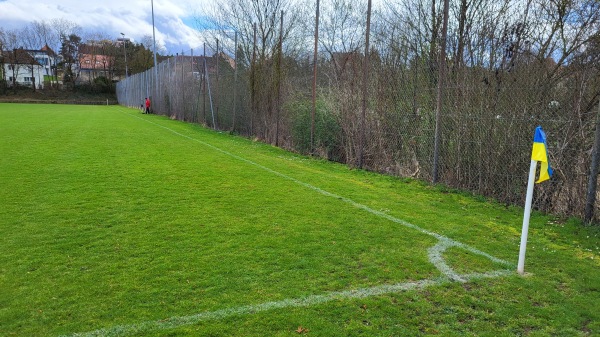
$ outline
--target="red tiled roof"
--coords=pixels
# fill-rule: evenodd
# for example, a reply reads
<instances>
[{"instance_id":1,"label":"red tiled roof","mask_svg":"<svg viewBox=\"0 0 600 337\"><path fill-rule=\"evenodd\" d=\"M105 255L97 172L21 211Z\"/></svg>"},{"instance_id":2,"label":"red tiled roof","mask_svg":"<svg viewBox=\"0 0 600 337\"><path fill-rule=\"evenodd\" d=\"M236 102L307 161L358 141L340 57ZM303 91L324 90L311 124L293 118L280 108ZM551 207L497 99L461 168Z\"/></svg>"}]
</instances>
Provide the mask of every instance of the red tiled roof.
<instances>
[{"instance_id":1,"label":"red tiled roof","mask_svg":"<svg viewBox=\"0 0 600 337\"><path fill-rule=\"evenodd\" d=\"M50 55L56 55L56 53L46 44L39 50L44 51L45 51Z\"/></svg>"}]
</instances>

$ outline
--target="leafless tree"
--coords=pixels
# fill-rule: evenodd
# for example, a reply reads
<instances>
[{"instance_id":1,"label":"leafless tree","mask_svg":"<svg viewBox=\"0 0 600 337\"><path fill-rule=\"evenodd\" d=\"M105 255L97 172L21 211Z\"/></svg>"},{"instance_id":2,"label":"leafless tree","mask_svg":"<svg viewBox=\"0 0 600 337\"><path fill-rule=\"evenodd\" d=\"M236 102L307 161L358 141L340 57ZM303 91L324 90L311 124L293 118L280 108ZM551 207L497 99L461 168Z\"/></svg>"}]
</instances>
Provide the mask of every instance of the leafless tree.
<instances>
[{"instance_id":1,"label":"leafless tree","mask_svg":"<svg viewBox=\"0 0 600 337\"><path fill-rule=\"evenodd\" d=\"M365 16L366 1L337 0L333 0L330 4L323 7L322 12L321 31L320 46L327 52L335 70L333 74L337 80L344 72L352 70L345 67L351 66L351 58L356 58L356 54L360 52L362 46L364 46Z\"/></svg>"},{"instance_id":2,"label":"leafless tree","mask_svg":"<svg viewBox=\"0 0 600 337\"><path fill-rule=\"evenodd\" d=\"M6 42L6 35L3 28L1 26L0 28L0 92L2 93L6 93L7 84L6 79L6 73L5 69L6 59L5 50Z\"/></svg>"},{"instance_id":3,"label":"leafless tree","mask_svg":"<svg viewBox=\"0 0 600 337\"><path fill-rule=\"evenodd\" d=\"M21 48L25 50L25 53L29 55L27 67L30 74L30 79L32 88L35 93L38 82L41 86L42 79L36 77L35 70L40 65L34 56L33 51L40 50L42 41L34 28L36 28L32 25L26 25L19 31L20 43Z\"/></svg>"},{"instance_id":4,"label":"leafless tree","mask_svg":"<svg viewBox=\"0 0 600 337\"><path fill-rule=\"evenodd\" d=\"M214 38L227 45L231 45L237 32L240 53L238 59L238 63L243 64L251 73L249 82L252 109L260 123L255 123L255 127L260 125L261 138L277 143L277 112L281 107L278 102L279 85L283 85L284 77L281 73L283 67L276 67L277 57L280 51L288 57L295 54L297 49L305 35L302 31L300 22L305 12L301 2L289 0L230 0L219 3L210 16L213 23L217 28L214 32ZM284 14L284 25L279 21ZM230 47L231 54L238 53ZM256 26L256 45L254 42ZM217 54L218 61L221 54Z\"/></svg>"},{"instance_id":5,"label":"leafless tree","mask_svg":"<svg viewBox=\"0 0 600 337\"><path fill-rule=\"evenodd\" d=\"M10 81L14 92L16 92L17 86L17 78L21 72L25 71L25 67L22 65L20 60L17 56L17 51L19 47L20 41L19 34L18 30L5 30L4 33L4 40L5 60L5 64L8 64L8 73L6 76L10 77Z\"/></svg>"},{"instance_id":6,"label":"leafless tree","mask_svg":"<svg viewBox=\"0 0 600 337\"><path fill-rule=\"evenodd\" d=\"M294 53L291 48L298 47L297 40L304 34L298 30L305 11L302 2L287 0L229 0L224 2L220 2L217 7L213 8L209 19L217 29L213 31L213 36L221 41L233 42L236 30L238 33L239 45L243 52L244 57L241 61L250 66L254 45L254 22L257 27L257 58L266 59L273 57L277 52L277 47L279 39L279 16L282 10L285 14L285 18L282 35L286 54ZM197 21L205 21L207 18L198 18Z\"/></svg>"}]
</instances>

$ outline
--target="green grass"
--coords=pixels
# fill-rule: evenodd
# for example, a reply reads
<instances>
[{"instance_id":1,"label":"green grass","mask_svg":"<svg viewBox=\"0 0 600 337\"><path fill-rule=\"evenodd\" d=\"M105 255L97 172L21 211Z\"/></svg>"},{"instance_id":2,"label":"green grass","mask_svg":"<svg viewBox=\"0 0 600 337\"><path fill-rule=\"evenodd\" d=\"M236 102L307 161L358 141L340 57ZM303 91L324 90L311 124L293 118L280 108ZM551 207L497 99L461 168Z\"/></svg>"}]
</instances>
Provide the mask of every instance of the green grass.
<instances>
[{"instance_id":1,"label":"green grass","mask_svg":"<svg viewBox=\"0 0 600 337\"><path fill-rule=\"evenodd\" d=\"M300 334L319 336L549 336L600 336L600 230L534 213L532 217L524 278L514 273L494 278L470 279L467 283L451 282L429 261L428 250L439 242L436 238L376 214L386 214L510 262L515 270L523 211L413 181L378 175L292 154L263 144L120 107L0 104L0 336L61 336L100 330L101 334L118 335L120 325L131 336L294 336ZM264 302L284 303L358 289L414 282L433 279L435 285L359 298L345 296L309 305L283 305L270 310L259 309ZM460 274L481 273L508 268L470 251L453 246L444 253L445 262ZM204 313L214 314L206 319L197 318ZM320 193L315 188L332 193L334 197Z\"/></svg>"}]
</instances>

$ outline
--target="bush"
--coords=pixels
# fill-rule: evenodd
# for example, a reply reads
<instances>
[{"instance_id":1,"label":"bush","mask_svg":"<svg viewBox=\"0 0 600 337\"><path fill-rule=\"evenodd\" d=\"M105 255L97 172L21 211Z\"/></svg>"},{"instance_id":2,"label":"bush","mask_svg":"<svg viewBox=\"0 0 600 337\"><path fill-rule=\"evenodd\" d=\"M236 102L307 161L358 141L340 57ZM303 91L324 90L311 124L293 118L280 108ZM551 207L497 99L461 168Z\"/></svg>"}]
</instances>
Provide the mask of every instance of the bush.
<instances>
[{"instance_id":1,"label":"bush","mask_svg":"<svg viewBox=\"0 0 600 337\"><path fill-rule=\"evenodd\" d=\"M315 118L314 153L321 155L329 160L338 161L342 161L343 152L340 148L340 142L342 130L335 116L328 110L324 101L318 100L316 106ZM293 101L287 104L286 109L292 115L292 138L295 149L302 153L311 153L311 127L312 101L305 100Z\"/></svg>"},{"instance_id":2,"label":"bush","mask_svg":"<svg viewBox=\"0 0 600 337\"><path fill-rule=\"evenodd\" d=\"M95 78L91 84L80 84L76 86L76 91L88 93L104 93L113 94L116 92L114 84L107 78L103 76L98 76L100 77Z\"/></svg>"},{"instance_id":3,"label":"bush","mask_svg":"<svg viewBox=\"0 0 600 337\"><path fill-rule=\"evenodd\" d=\"M113 83L107 77L103 76L98 76L100 77L95 78L93 82L94 82L94 85L99 92L104 93L115 93L115 87Z\"/></svg>"}]
</instances>

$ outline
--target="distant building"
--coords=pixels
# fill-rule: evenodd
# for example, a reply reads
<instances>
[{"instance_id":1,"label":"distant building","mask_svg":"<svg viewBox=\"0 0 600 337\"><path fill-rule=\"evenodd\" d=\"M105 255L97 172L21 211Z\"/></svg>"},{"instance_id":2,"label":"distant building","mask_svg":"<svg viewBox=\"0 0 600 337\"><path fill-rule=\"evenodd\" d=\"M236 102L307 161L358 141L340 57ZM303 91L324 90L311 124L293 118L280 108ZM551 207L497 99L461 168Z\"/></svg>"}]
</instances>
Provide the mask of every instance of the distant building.
<instances>
[{"instance_id":1,"label":"distant building","mask_svg":"<svg viewBox=\"0 0 600 337\"><path fill-rule=\"evenodd\" d=\"M107 45L111 43L110 41L106 42L94 42L81 45L79 49L78 72L79 70L78 82L91 82L96 78L102 76L108 78L112 78L111 75L114 69L115 57L107 55Z\"/></svg>"},{"instance_id":2,"label":"distant building","mask_svg":"<svg viewBox=\"0 0 600 337\"><path fill-rule=\"evenodd\" d=\"M10 51L6 51L2 53L4 68L5 79L9 87L17 85L32 87L39 89L43 89L44 85L44 75L46 70L44 66L37 61L27 50L21 48Z\"/></svg>"},{"instance_id":3,"label":"distant building","mask_svg":"<svg viewBox=\"0 0 600 337\"><path fill-rule=\"evenodd\" d=\"M56 72L57 65L60 61L59 56L49 47L46 45L38 50L30 50L21 48L10 51L6 51L2 54L5 71L4 72L8 86L18 85L31 87L35 85L37 89L42 89L47 85L58 80Z\"/></svg>"},{"instance_id":4,"label":"distant building","mask_svg":"<svg viewBox=\"0 0 600 337\"><path fill-rule=\"evenodd\" d=\"M42 81L47 83L50 82L57 81L57 72L56 74L57 65L60 61L59 56L46 44L39 50L26 50L43 68L43 78L41 78Z\"/></svg>"}]
</instances>

